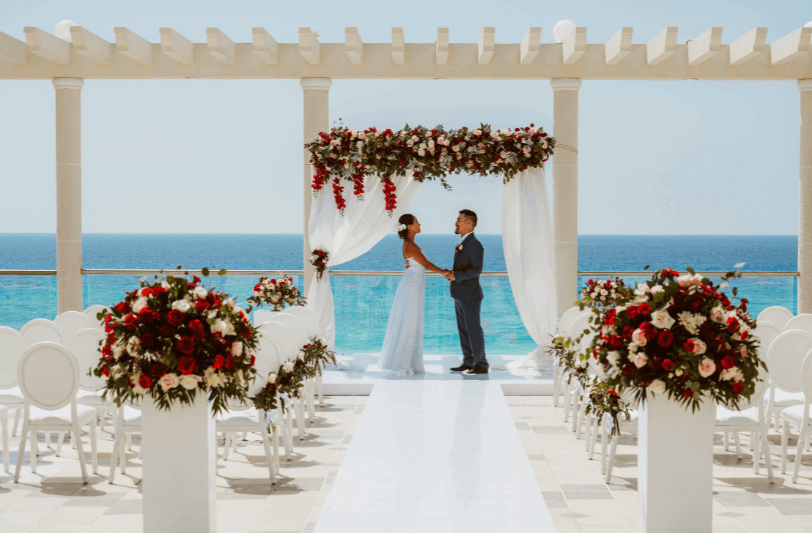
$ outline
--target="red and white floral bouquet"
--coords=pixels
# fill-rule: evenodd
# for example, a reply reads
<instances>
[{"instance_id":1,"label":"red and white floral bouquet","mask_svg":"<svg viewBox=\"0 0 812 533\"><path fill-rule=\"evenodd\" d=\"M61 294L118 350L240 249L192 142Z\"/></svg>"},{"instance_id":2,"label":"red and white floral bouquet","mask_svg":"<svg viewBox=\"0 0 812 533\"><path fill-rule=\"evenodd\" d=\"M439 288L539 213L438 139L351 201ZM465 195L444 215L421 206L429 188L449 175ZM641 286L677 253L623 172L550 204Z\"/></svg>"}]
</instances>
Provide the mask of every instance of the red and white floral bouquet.
<instances>
[{"instance_id":1,"label":"red and white floral bouquet","mask_svg":"<svg viewBox=\"0 0 812 533\"><path fill-rule=\"evenodd\" d=\"M690 269L683 276L671 269L664 269L655 273L649 281L639 284L631 297L616 300L615 307L595 307L597 333L592 344L591 356L597 358L602 380L614 391L631 388L637 399L644 402L648 393L662 394L697 409L703 399L736 408L741 395L750 398L758 381L759 367L767 369L758 352L758 342L750 333L756 324L747 312L747 299L740 299L740 305L734 305L723 291L728 285L728 279L741 276L738 271L728 272L718 286ZM732 291L734 298L738 291L733 287Z\"/></svg>"},{"instance_id":2,"label":"red and white floral bouquet","mask_svg":"<svg viewBox=\"0 0 812 533\"><path fill-rule=\"evenodd\" d=\"M628 297L631 293L631 289L627 287L622 279L616 277L615 279L599 280L589 279L581 290L580 298L576 305L578 305L583 309L586 307L593 307L597 305L608 306L614 305L615 299L618 298Z\"/></svg>"},{"instance_id":3,"label":"red and white floral bouquet","mask_svg":"<svg viewBox=\"0 0 812 533\"><path fill-rule=\"evenodd\" d=\"M99 315L104 318L107 337L101 344L102 357L94 371L94 375L107 377L103 395L120 405L126 401L138 402L143 395L152 398L161 409L169 409L175 402L190 405L198 394L207 394L215 414L225 409L227 401L247 402L247 385L255 376L254 364L257 335L246 314L235 307L233 299L223 292L207 290L196 275L190 283L187 278L171 276L149 284L143 277L139 289L129 292L124 300Z\"/></svg>"},{"instance_id":4,"label":"red and white floral bouquet","mask_svg":"<svg viewBox=\"0 0 812 533\"><path fill-rule=\"evenodd\" d=\"M317 281L320 281L324 271L328 269L327 264L329 260L329 253L325 251L316 249L312 251L312 254L310 258L310 263L315 267L316 273L316 277Z\"/></svg>"},{"instance_id":5,"label":"red and white floral bouquet","mask_svg":"<svg viewBox=\"0 0 812 533\"><path fill-rule=\"evenodd\" d=\"M305 305L306 299L294 284L292 278L283 276L276 278L271 278L261 277L255 286L251 297L246 300L254 307L260 307L265 304L273 305L275 311L282 309L288 305Z\"/></svg>"}]
</instances>

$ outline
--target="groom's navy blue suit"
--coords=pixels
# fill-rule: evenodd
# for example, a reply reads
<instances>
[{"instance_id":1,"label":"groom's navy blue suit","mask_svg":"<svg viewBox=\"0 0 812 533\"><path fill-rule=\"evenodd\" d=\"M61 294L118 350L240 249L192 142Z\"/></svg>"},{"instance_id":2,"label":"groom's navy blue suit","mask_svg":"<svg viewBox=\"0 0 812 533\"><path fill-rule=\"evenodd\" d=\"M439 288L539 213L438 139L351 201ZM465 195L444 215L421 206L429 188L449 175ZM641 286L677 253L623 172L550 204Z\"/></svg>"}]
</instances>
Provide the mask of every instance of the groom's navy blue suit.
<instances>
[{"instance_id":1,"label":"groom's navy blue suit","mask_svg":"<svg viewBox=\"0 0 812 533\"><path fill-rule=\"evenodd\" d=\"M484 296L479 281L483 268L484 250L482 245L472 232L465 239L462 244L462 250L455 253L453 266L454 280L450 284L451 295L455 301L455 307L460 340L463 354L463 365L473 368L489 369L489 364L486 359L484 337L480 319L481 304Z\"/></svg>"}]
</instances>

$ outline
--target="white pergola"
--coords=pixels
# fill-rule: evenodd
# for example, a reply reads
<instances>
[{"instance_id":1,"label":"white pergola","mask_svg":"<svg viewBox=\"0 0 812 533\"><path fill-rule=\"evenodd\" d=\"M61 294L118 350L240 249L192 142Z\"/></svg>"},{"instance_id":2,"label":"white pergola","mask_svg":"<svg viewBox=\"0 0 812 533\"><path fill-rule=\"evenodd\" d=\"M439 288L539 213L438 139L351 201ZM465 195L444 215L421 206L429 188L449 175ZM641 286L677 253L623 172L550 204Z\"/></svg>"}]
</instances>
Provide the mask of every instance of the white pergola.
<instances>
[{"instance_id":1,"label":"white pergola","mask_svg":"<svg viewBox=\"0 0 812 533\"><path fill-rule=\"evenodd\" d=\"M81 186L81 128L80 93L85 79L299 79L304 93L304 143L315 139L318 132L329 130L329 89L333 79L452 79L471 80L550 79L554 94L553 133L559 145L553 158L553 229L557 262L558 315L571 306L577 295L578 92L583 80L796 80L800 93L799 286L798 313L812 312L812 55L810 51L812 27L802 27L766 45L768 29L760 26L722 45L722 27L712 27L693 40L678 45L676 27L668 27L647 43L633 44L633 27L623 27L606 43L587 44L587 27L576 27L556 43L541 43L541 27L530 27L520 43L496 44L494 27L484 27L478 43L450 43L449 28L438 28L435 43L407 43L402 28L392 28L392 43L364 43L357 28L347 27L345 43L320 43L319 35L309 28L299 28L299 43L278 43L263 27L252 28L250 43L237 43L217 28L206 28L207 42L196 44L171 28L159 28L160 40L154 43L121 26L114 29L115 42L109 42L81 26L61 24L66 34L58 36L35 27L24 27L25 42L0 32L0 79L52 79L56 92L57 276L58 312L82 309ZM308 223L311 200L309 152L303 151L305 287L309 286L314 273L309 261Z\"/></svg>"}]
</instances>

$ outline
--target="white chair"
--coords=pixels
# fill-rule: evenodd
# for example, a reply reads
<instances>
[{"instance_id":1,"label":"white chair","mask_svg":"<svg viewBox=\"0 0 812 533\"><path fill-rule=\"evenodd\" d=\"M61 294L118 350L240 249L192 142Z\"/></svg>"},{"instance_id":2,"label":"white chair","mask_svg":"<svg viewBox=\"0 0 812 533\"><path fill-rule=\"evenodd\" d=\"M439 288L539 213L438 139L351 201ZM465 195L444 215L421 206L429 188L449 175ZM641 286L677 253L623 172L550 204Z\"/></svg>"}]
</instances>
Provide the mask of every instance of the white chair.
<instances>
[{"instance_id":1,"label":"white chair","mask_svg":"<svg viewBox=\"0 0 812 533\"><path fill-rule=\"evenodd\" d=\"M772 342L768 353L767 364L770 374L770 387L767 411L767 419L776 412L781 412L795 405L803 404L804 400L801 382L801 369L805 356L812 348L812 334L799 330L790 330L782 333ZM786 440L788 436L785 430L782 440L781 473L786 473Z\"/></svg>"},{"instance_id":2,"label":"white chair","mask_svg":"<svg viewBox=\"0 0 812 533\"><path fill-rule=\"evenodd\" d=\"M812 314L807 313L803 313L796 316L790 319L786 324L783 329L783 331L787 331L795 329L805 331L812 333Z\"/></svg>"},{"instance_id":3,"label":"white chair","mask_svg":"<svg viewBox=\"0 0 812 533\"><path fill-rule=\"evenodd\" d=\"M54 323L61 328L67 342L69 342L75 333L80 330L90 328L96 329L95 326L96 320L91 321L87 316L80 312L76 311L67 311L60 314L54 319Z\"/></svg>"},{"instance_id":4,"label":"white chair","mask_svg":"<svg viewBox=\"0 0 812 533\"><path fill-rule=\"evenodd\" d=\"M259 309L255 309L253 312L253 324L258 327L260 325L268 321L274 314L278 314L280 311L267 310Z\"/></svg>"},{"instance_id":5,"label":"white chair","mask_svg":"<svg viewBox=\"0 0 812 533\"><path fill-rule=\"evenodd\" d=\"M318 317L313 310L305 306L291 306L285 311L302 319L305 324L307 330L307 334L309 339L320 337L320 329ZM323 389L323 377L320 371L315 378L315 386L318 397L319 405L324 408Z\"/></svg>"},{"instance_id":6,"label":"white chair","mask_svg":"<svg viewBox=\"0 0 812 533\"><path fill-rule=\"evenodd\" d=\"M558 336L567 336L572 323L578 316L591 313L591 310L587 309L581 310L577 305L567 310L562 316L559 322L557 333ZM558 402L560 395L560 388L564 378L564 373L560 366L560 362L557 356L554 362L554 382L553 403L554 407L558 407Z\"/></svg>"},{"instance_id":7,"label":"white chair","mask_svg":"<svg viewBox=\"0 0 812 533\"><path fill-rule=\"evenodd\" d=\"M621 397L626 404L630 406L628 419L623 413L617 418L620 426L612 437L610 445L608 437L609 429L607 426L608 420L600 424L602 429L602 456L601 473L605 475L605 482L610 483L620 435L624 430L632 433L636 438L638 430L638 423L639 415L638 406L631 391L627 390L621 393ZM609 444L608 448L608 459L607 456L607 444ZM593 442L595 437L593 433ZM594 443L592 447L594 451Z\"/></svg>"},{"instance_id":8,"label":"white chair","mask_svg":"<svg viewBox=\"0 0 812 533\"><path fill-rule=\"evenodd\" d=\"M138 433L141 432L141 411L137 406L131 403L126 403L119 407L116 413L114 424L114 441L112 451L108 481L110 484L114 483L115 473L117 465L120 469L122 474L126 474L126 451L125 447L128 436L134 432Z\"/></svg>"},{"instance_id":9,"label":"white chair","mask_svg":"<svg viewBox=\"0 0 812 533\"><path fill-rule=\"evenodd\" d=\"M749 401L744 396L740 396L739 404L737 409L730 409L722 405L717 405L716 414L716 429L724 431L725 435L729 432L735 432L738 458L742 458L742 451L738 437L738 432L752 432L754 473L759 474L760 458L759 445L763 449L767 466L769 482L774 483L774 478L771 457L769 450L769 442L767 438L768 426L763 407L765 393L768 385L768 377L762 368L760 377L764 380L756 383L755 390Z\"/></svg>"},{"instance_id":10,"label":"white chair","mask_svg":"<svg viewBox=\"0 0 812 533\"><path fill-rule=\"evenodd\" d=\"M302 348L310 342L311 338L308 334L308 328L301 318L288 312L282 312L271 318L271 321L275 321L283 324L290 328L296 336L297 342L297 350ZM314 394L315 386L313 378L306 378L304 385L304 391L308 418L311 423L315 420Z\"/></svg>"},{"instance_id":11,"label":"white chair","mask_svg":"<svg viewBox=\"0 0 812 533\"><path fill-rule=\"evenodd\" d=\"M9 410L7 407L0 405L0 428L2 432L2 447L4 471L9 472L10 469L9 454L8 419L8 414Z\"/></svg>"},{"instance_id":12,"label":"white chair","mask_svg":"<svg viewBox=\"0 0 812 533\"><path fill-rule=\"evenodd\" d=\"M11 410L15 410L15 421L11 435L16 435L18 422L23 410L24 400L17 383L17 363L28 346L26 341L18 331L7 327L0 327L0 405L7 407Z\"/></svg>"},{"instance_id":13,"label":"white chair","mask_svg":"<svg viewBox=\"0 0 812 533\"><path fill-rule=\"evenodd\" d=\"M83 311L83 314L89 318L95 327L99 329L104 329L104 320L97 320L97 314L105 309L109 314L112 310L108 307L103 305L92 305Z\"/></svg>"},{"instance_id":14,"label":"white chair","mask_svg":"<svg viewBox=\"0 0 812 533\"><path fill-rule=\"evenodd\" d=\"M288 327L281 323L276 321L269 321L259 326L258 331L267 333L276 343L279 349L280 365L287 361L296 361L298 351L296 335ZM302 395L292 402L297 425L298 437L300 440L304 438L305 431L304 422L304 408Z\"/></svg>"},{"instance_id":15,"label":"white chair","mask_svg":"<svg viewBox=\"0 0 812 533\"><path fill-rule=\"evenodd\" d=\"M77 448L83 481L87 483L87 473L81 435L81 426L89 426L91 447L93 474L97 473L96 432L96 410L89 406L77 405L76 400L80 380L79 367L75 357L62 345L46 341L30 346L23 354L18 362L17 379L24 398L24 409L23 428L14 477L15 484L19 479L27 437L30 437L31 470L36 473L37 453L36 435L38 431L69 431L73 432Z\"/></svg>"},{"instance_id":16,"label":"white chair","mask_svg":"<svg viewBox=\"0 0 812 533\"><path fill-rule=\"evenodd\" d=\"M787 308L779 306L772 306L763 310L757 317L756 322L765 321L773 322L783 331L788 321L794 317L793 313Z\"/></svg>"},{"instance_id":17,"label":"white chair","mask_svg":"<svg viewBox=\"0 0 812 533\"><path fill-rule=\"evenodd\" d=\"M805 441L811 428L810 421L809 411L812 400L812 350L805 357L801 369L799 378L800 384L805 396L804 403L784 409L783 413L784 425L782 437L782 466L785 461L787 451L786 450L790 425L794 425L798 428L799 434L796 452L792 482L797 483Z\"/></svg>"},{"instance_id":18,"label":"white chair","mask_svg":"<svg viewBox=\"0 0 812 533\"><path fill-rule=\"evenodd\" d=\"M39 342L47 341L65 345L67 340L63 331L55 322L44 319L33 319L27 323L21 328L20 333L26 341L29 346Z\"/></svg>"},{"instance_id":19,"label":"white chair","mask_svg":"<svg viewBox=\"0 0 812 533\"><path fill-rule=\"evenodd\" d=\"M75 333L68 345L68 350L76 357L80 370L80 390L77 396L77 404L93 406L98 412L101 424L101 430L104 430L106 413L115 411L115 407L112 402L103 400L98 391L105 386L106 378L102 377L97 377L91 373L98 363L101 356L99 343L105 339L104 332L94 327L79 330ZM63 434L59 433L56 455L60 455Z\"/></svg>"},{"instance_id":20,"label":"white chair","mask_svg":"<svg viewBox=\"0 0 812 533\"><path fill-rule=\"evenodd\" d=\"M282 363L279 346L273 336L266 331L259 331L257 345L257 351L256 358L264 361L265 368L267 368L269 372L278 370ZM289 405L283 410L280 402L277 402L277 418L280 422L280 437L282 438L285 449L286 460L290 461L292 457L293 446L292 443L292 427L291 406ZM263 379L267 379L267 374L262 376L258 375L258 380Z\"/></svg>"},{"instance_id":21,"label":"white chair","mask_svg":"<svg viewBox=\"0 0 812 533\"><path fill-rule=\"evenodd\" d=\"M271 424L271 434L268 433L269 420L267 411L259 410L249 405L235 402L228 402L228 412L218 414L216 418L216 431L224 433L225 437L223 460L227 461L234 432L258 432L261 437L266 457L270 480L272 484L276 484L276 471L278 467L278 446L273 424ZM266 383L270 368L266 366L267 358L258 356L254 364L259 377L249 386L249 397L259 393ZM271 450L271 441L273 441L273 454Z\"/></svg>"},{"instance_id":22,"label":"white chair","mask_svg":"<svg viewBox=\"0 0 812 533\"><path fill-rule=\"evenodd\" d=\"M573 376L569 376L571 380L566 392L564 405L565 409L564 423L568 421L570 413L572 410L573 422L572 432L579 430L577 426L579 409L579 399L583 392L577 379ZM570 328L569 334L571 342L570 349L578 354L582 353L581 346L587 346L591 339L591 335L585 336L579 343L577 340L590 326L590 314L579 315L573 322Z\"/></svg>"},{"instance_id":23,"label":"white chair","mask_svg":"<svg viewBox=\"0 0 812 533\"><path fill-rule=\"evenodd\" d=\"M782 333L782 330L774 323L767 321L760 321L752 332L752 334L759 342L759 355L763 361L768 362L769 348L776 337ZM767 388L764 393L764 399L763 406L766 407L769 400L769 382ZM780 427L778 421L780 414L779 412L774 412L776 432ZM726 431L724 438L725 451L727 451L728 441L728 435ZM780 390L775 392L780 396L787 394ZM770 376L766 375L763 379L768 380ZM769 426L769 416L766 420Z\"/></svg>"}]
</instances>

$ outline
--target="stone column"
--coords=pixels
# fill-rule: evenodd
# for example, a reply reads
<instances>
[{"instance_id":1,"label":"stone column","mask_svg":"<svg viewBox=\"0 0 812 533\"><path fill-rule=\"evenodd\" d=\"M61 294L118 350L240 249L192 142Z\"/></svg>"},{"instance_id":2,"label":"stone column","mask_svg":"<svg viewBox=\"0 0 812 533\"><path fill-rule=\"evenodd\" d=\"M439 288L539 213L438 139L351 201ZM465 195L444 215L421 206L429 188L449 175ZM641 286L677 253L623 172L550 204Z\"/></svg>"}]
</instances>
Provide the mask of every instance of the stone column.
<instances>
[{"instance_id":1,"label":"stone column","mask_svg":"<svg viewBox=\"0 0 812 533\"><path fill-rule=\"evenodd\" d=\"M318 132L326 132L329 128L329 89L332 83L329 78L303 78L299 81L303 89L303 109L304 115L303 142L308 143L316 139ZM309 262L312 250L309 241L309 221L312 198L311 180L312 172L312 166L310 162L310 153L304 149L304 186L303 207L304 223L303 227L304 241L303 253L304 261L304 288L306 296L315 272L314 268ZM322 194L329 194L329 191L322 191Z\"/></svg>"},{"instance_id":2,"label":"stone column","mask_svg":"<svg viewBox=\"0 0 812 533\"><path fill-rule=\"evenodd\" d=\"M798 313L812 313L812 79L804 79L797 82L800 93L800 132L799 207L798 265L800 275L798 287Z\"/></svg>"},{"instance_id":3,"label":"stone column","mask_svg":"<svg viewBox=\"0 0 812 533\"><path fill-rule=\"evenodd\" d=\"M552 196L553 236L555 245L556 261L557 313L559 317L572 306L577 297L577 285L578 255L577 251L578 229L578 106L579 90L582 84L581 79L567 78L551 79L551 85L554 91L553 135L557 142L552 160L553 166Z\"/></svg>"},{"instance_id":4,"label":"stone column","mask_svg":"<svg viewBox=\"0 0 812 533\"><path fill-rule=\"evenodd\" d=\"M56 189L57 279L57 303L58 313L70 310L83 311L82 286L82 259L81 156L81 89L84 82L78 78L56 78L52 80L55 89L56 103Z\"/></svg>"}]
</instances>

